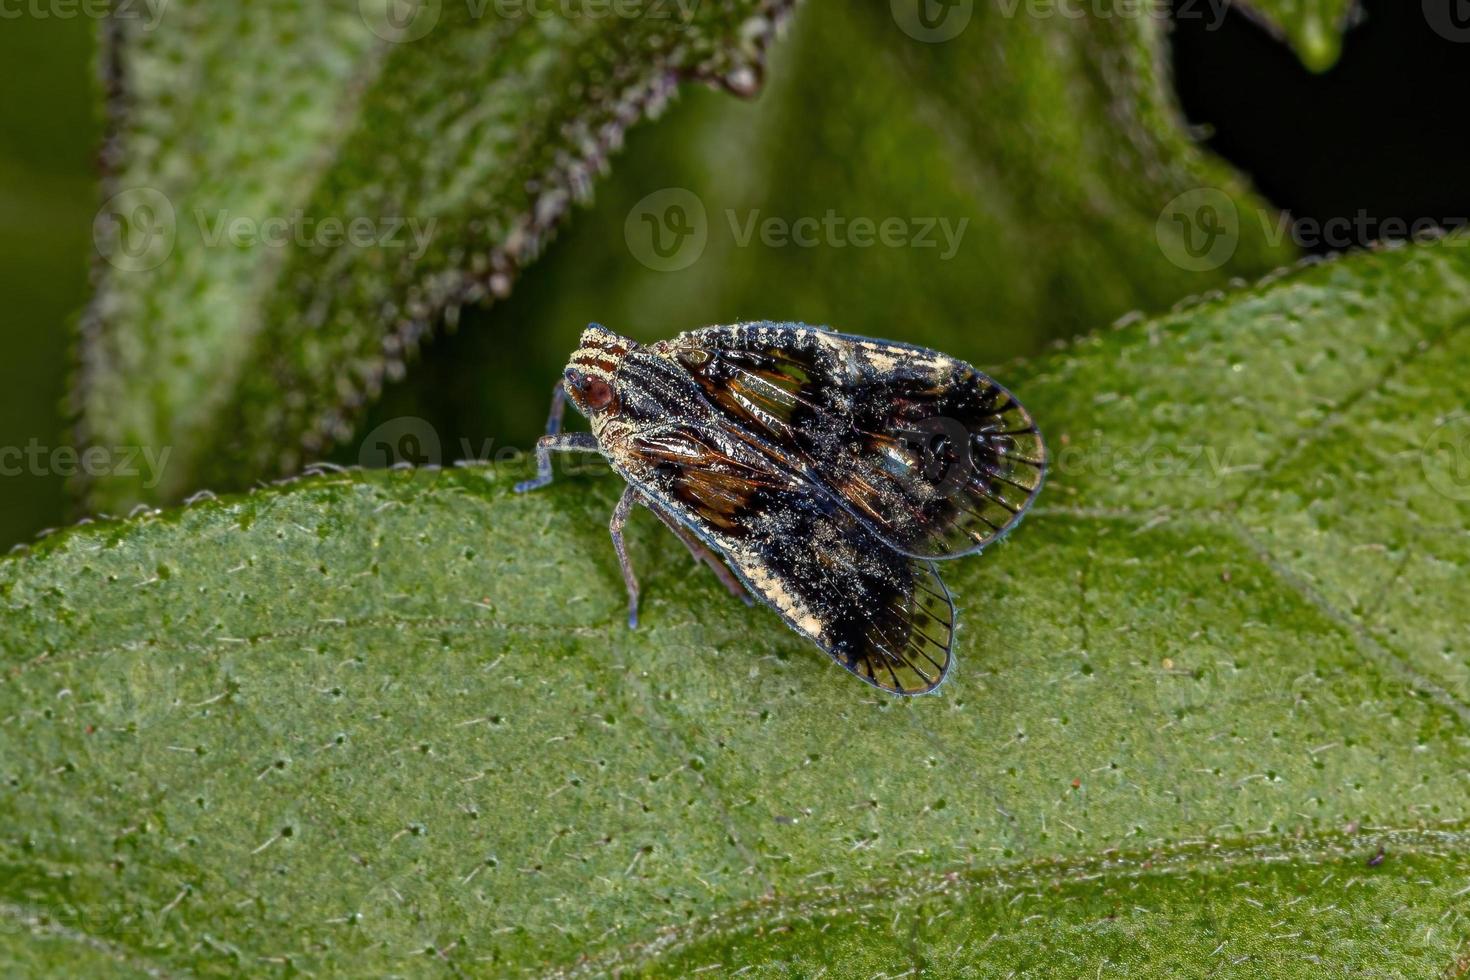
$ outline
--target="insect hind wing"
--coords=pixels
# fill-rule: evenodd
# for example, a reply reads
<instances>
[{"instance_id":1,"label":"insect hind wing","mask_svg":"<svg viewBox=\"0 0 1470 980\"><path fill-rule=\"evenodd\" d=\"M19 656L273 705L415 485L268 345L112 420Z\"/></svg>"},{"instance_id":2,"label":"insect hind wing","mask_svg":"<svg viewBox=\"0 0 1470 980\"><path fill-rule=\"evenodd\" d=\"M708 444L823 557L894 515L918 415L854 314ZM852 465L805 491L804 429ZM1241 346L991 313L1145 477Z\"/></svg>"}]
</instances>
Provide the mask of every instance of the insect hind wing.
<instances>
[{"instance_id":1,"label":"insect hind wing","mask_svg":"<svg viewBox=\"0 0 1470 980\"><path fill-rule=\"evenodd\" d=\"M630 444L630 475L659 506L720 553L748 589L846 669L872 685L896 694L922 694L939 686L950 668L955 614L949 593L930 562L911 558L888 546L866 525L819 486L787 470L760 447L701 428L674 425L638 435Z\"/></svg>"},{"instance_id":2,"label":"insect hind wing","mask_svg":"<svg viewBox=\"0 0 1470 980\"><path fill-rule=\"evenodd\" d=\"M891 693L914 695L929 693L937 689L947 676L952 658L954 627L954 607L947 589L930 562L914 560L909 562L913 583L910 600L887 618L874 617L867 646L841 652L834 650L828 651L841 665L865 681Z\"/></svg>"},{"instance_id":3,"label":"insect hind wing","mask_svg":"<svg viewBox=\"0 0 1470 980\"><path fill-rule=\"evenodd\" d=\"M811 499L795 499L787 493L784 507L767 505L771 518L786 525L791 532L780 552L762 554L736 544L725 552L728 560L749 588L796 630L812 640L837 663L867 683L894 694L913 695L931 692L943 682L951 666L955 620L952 598L931 562L911 558L888 547L851 514L837 506L809 506Z\"/></svg>"}]
</instances>

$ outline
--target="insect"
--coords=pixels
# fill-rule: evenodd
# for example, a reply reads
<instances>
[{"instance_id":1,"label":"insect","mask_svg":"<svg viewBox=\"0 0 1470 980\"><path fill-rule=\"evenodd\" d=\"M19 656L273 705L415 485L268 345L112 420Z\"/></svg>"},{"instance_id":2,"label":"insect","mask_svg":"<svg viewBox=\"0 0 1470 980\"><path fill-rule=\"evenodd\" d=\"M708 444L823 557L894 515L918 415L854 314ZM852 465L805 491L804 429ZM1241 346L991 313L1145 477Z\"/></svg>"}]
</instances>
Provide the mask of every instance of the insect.
<instances>
[{"instance_id":1,"label":"insect","mask_svg":"<svg viewBox=\"0 0 1470 980\"><path fill-rule=\"evenodd\" d=\"M637 626L639 587L622 538L625 524L635 505L648 508L739 598L758 597L851 673L885 691L907 695L933 691L949 671L955 626L954 603L933 562L977 552L1015 527L1041 489L1046 465L1045 448L1034 420L1004 387L963 362L935 350L848 335L798 323L754 322L697 329L644 346L594 324L588 327L554 391L546 433L537 443L537 476L515 486L520 493L552 482L552 452L600 452L627 482L609 525L629 597L629 625ZM561 431L567 400L590 420L591 433Z\"/></svg>"}]
</instances>

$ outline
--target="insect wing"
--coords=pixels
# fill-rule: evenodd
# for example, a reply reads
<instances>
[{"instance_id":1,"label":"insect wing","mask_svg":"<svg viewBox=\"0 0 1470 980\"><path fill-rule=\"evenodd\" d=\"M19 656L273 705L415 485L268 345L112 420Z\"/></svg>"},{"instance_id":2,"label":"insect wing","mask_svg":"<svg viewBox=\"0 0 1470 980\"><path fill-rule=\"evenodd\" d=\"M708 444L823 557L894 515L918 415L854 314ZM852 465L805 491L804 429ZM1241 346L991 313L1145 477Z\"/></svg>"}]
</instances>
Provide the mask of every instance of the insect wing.
<instances>
[{"instance_id":1,"label":"insect wing","mask_svg":"<svg viewBox=\"0 0 1470 980\"><path fill-rule=\"evenodd\" d=\"M975 552L1007 533L1020 519L1042 487L1046 453L1034 420L1006 389L971 366L939 352L788 324L744 324L689 332L669 343L668 352L701 384L707 399L730 418L732 426L755 432L783 454L788 465L826 487L892 547L910 556L941 559Z\"/></svg>"},{"instance_id":2,"label":"insect wing","mask_svg":"<svg viewBox=\"0 0 1470 980\"><path fill-rule=\"evenodd\" d=\"M783 467L759 446L734 433L670 424L631 437L622 465L638 487L720 553L747 587L774 608L790 626L811 639L845 668L878 688L901 694L920 694L936 688L949 669L955 616L948 591L929 562L911 558L890 547L820 487Z\"/></svg>"}]
</instances>

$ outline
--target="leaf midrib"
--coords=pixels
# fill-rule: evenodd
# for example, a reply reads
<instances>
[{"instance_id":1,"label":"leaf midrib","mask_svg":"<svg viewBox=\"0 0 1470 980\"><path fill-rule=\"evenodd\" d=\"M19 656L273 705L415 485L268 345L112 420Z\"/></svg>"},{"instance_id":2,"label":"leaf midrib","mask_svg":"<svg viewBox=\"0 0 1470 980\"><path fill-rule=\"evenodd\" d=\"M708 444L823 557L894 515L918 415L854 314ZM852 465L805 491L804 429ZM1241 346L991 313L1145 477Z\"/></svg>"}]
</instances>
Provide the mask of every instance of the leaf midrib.
<instances>
[{"instance_id":1,"label":"leaf midrib","mask_svg":"<svg viewBox=\"0 0 1470 980\"><path fill-rule=\"evenodd\" d=\"M1288 839L1272 834L1267 844L1251 844L1251 833L1228 841L1191 840L1135 850L1114 848L1070 859L1044 858L987 867L964 865L946 869L922 869L853 886L816 886L782 896L742 902L695 925L668 927L652 939L633 941L586 962L550 972L547 976L583 976L655 965L657 957L703 941L807 919L840 916L862 901L899 904L909 897L1019 892L1100 878L1129 880L1215 873L1243 865L1278 862L1319 866L1383 849L1398 859L1408 856L1440 858L1470 846L1470 821L1444 821L1437 827L1370 827L1353 832L1333 831Z\"/></svg>"}]
</instances>

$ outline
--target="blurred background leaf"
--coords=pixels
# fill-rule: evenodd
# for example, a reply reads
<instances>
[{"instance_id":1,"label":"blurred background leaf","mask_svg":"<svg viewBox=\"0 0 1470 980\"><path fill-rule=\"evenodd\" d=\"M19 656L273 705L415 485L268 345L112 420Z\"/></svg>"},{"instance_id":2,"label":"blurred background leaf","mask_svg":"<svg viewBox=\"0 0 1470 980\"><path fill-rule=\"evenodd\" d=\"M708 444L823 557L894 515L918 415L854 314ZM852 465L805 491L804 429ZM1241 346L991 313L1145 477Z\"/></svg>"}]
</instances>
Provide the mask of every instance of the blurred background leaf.
<instances>
[{"instance_id":1,"label":"blurred background leaf","mask_svg":"<svg viewBox=\"0 0 1470 980\"><path fill-rule=\"evenodd\" d=\"M937 695L907 701L874 694L762 610L736 604L648 514L634 519L630 547L644 579L644 626L631 632L605 526L618 481L566 476L531 497L509 492L525 466L339 474L59 533L0 570L0 922L0 959L45 973L85 955L122 971L404 973L442 964L463 972L538 973L630 967L668 976L755 964L780 977L838 957L856 973L946 967L1091 976L1112 966L1211 968L1225 975L1438 974L1463 954L1470 663L1459 572L1470 559L1470 427L1457 378L1470 350L1470 236L1306 267L1275 282L1093 337L1003 375L1034 412L1054 451L1053 480L1021 530L984 556L943 564L962 614L955 674Z\"/></svg>"},{"instance_id":2,"label":"blurred background leaf","mask_svg":"<svg viewBox=\"0 0 1470 980\"><path fill-rule=\"evenodd\" d=\"M1251 0L1238 6L1267 25L1269 29L1286 40L1305 66L1313 71L1322 72L1332 67L1341 52L1342 33L1356 9L1353 0ZM1180 17L1211 18L1223 17L1226 0L1182 0L1177 9Z\"/></svg>"},{"instance_id":3,"label":"blurred background leaf","mask_svg":"<svg viewBox=\"0 0 1470 980\"><path fill-rule=\"evenodd\" d=\"M423 34L414 19L403 43L383 42L357 3L307 7L287 0L227 16L181 5L152 27L125 18L111 21L113 172L105 191L119 228L85 332L77 391L82 436L97 445L169 447L159 484L111 471L91 482L90 505L107 511L288 472L351 432L350 423L442 313L457 321L461 304L507 293L572 198L584 194L626 125L670 95L676 71L753 90L771 19L785 4L698 5L687 28L660 6L643 18L481 18L448 4ZM456 432L525 445L537 428L530 420L580 326L604 318L638 336L743 316L806 319L992 359L1032 348L1038 338L1068 336L1137 308L1155 309L1239 274L1259 275L1295 254L1263 203L1187 140L1164 73L1162 12L1104 6L1084 16L1036 17L988 5L950 5L934 23L916 0L897 0L888 8L810 4L800 36L783 53L774 90L755 107L704 97L649 138L524 301L475 319L476 356L449 349L453 388L430 368L420 388L472 411L486 399L460 397L470 386L492 394L486 415L436 421ZM307 223L365 221L397 247L331 246L304 223L305 242L235 246L220 240L238 220L260 225L301 213ZM654 253L666 231L679 253L666 263ZM773 244L766 222L776 221L791 244ZM189 75L230 80L191 90Z\"/></svg>"},{"instance_id":4,"label":"blurred background leaf","mask_svg":"<svg viewBox=\"0 0 1470 980\"><path fill-rule=\"evenodd\" d=\"M990 364L1102 325L1134 310L1160 311L1181 298L1277 267L1298 254L1273 211L1234 174L1189 141L1163 67L1167 22L1157 16L1122 16L1108 3L1084 17L1034 17L990 3L950 5L932 33L921 29L909 1L851 7L836 0L808 0L797 11L793 35L775 49L767 90L749 105L691 91L657 126L640 129L596 196L506 301L467 314L460 335L430 349L372 413L364 431L402 415L428 419L460 455L492 435L503 445L527 447L539 433L548 392L583 326L595 320L643 341L710 323L765 318L824 323L848 332L929 345ZM337 454L339 462L356 462L371 448L355 441ZM886 246L874 229L895 222Z\"/></svg>"},{"instance_id":5,"label":"blurred background leaf","mask_svg":"<svg viewBox=\"0 0 1470 980\"><path fill-rule=\"evenodd\" d=\"M347 420L402 363L437 317L492 294L505 294L516 271L539 255L545 236L575 198L584 196L628 125L664 104L680 79L699 79L748 93L758 87L763 50L789 0L715 0L602 5L600 15L543 16L525 5L433 3L405 6L394 0L274 1L237 7L196 0L174 0L153 22L119 12L105 23L110 129L99 246L107 262L85 322L75 396L82 440L101 446L167 447L171 456L157 486L113 468L87 481L91 506L117 512L141 500L175 499L199 486L236 486L298 468L307 453L351 432Z\"/></svg>"}]
</instances>

